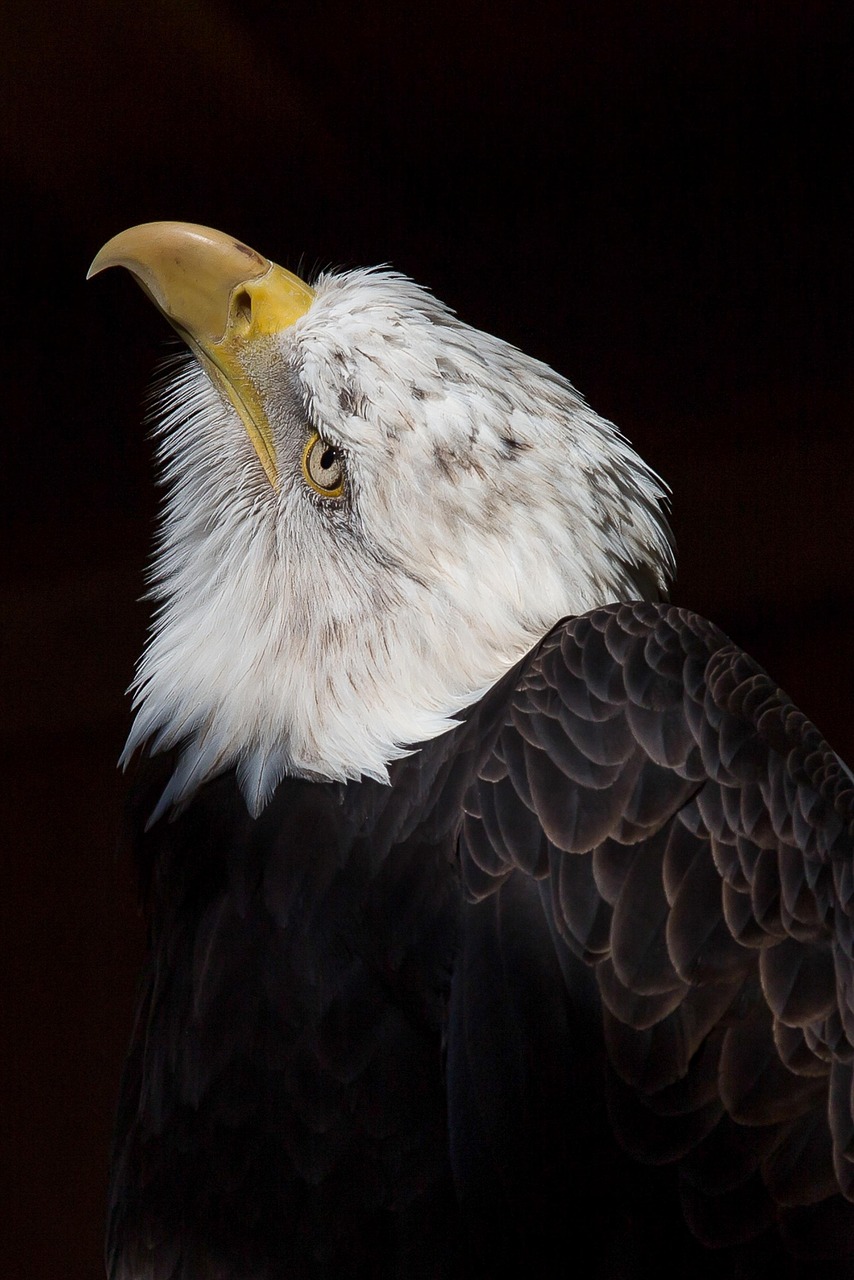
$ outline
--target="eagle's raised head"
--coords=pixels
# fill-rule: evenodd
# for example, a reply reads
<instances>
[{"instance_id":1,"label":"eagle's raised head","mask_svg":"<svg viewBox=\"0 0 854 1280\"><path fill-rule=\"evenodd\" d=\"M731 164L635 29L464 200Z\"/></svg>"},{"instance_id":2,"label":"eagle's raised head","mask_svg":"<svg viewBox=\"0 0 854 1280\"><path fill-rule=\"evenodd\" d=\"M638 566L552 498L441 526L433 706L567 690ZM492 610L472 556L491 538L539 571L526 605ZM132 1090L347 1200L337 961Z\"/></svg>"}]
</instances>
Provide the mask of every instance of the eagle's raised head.
<instances>
[{"instance_id":1,"label":"eagle's raised head","mask_svg":"<svg viewBox=\"0 0 854 1280\"><path fill-rule=\"evenodd\" d=\"M157 812L186 801L203 781L235 765L248 806L257 814L284 773L331 779L385 778L387 763L449 727L452 716L506 672L563 616L665 589L673 564L660 482L612 425L596 415L563 377L506 343L464 324L425 290L390 270L358 270L321 276L311 286L224 234L190 224L156 223L130 229L111 240L96 257L91 273L116 264L129 268L188 344L194 356L169 370L158 399L157 424L166 501L151 590L159 607L134 686L138 713L125 751L182 746L180 761Z\"/></svg>"}]
</instances>

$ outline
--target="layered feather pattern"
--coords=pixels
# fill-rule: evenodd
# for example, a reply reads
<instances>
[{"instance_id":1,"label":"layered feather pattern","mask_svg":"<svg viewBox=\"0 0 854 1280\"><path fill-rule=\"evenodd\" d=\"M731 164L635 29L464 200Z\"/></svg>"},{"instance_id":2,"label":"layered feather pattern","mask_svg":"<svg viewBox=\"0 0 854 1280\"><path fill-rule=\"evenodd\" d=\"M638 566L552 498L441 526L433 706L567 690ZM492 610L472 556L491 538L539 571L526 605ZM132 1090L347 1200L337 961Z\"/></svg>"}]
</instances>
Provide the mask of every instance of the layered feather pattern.
<instances>
[{"instance_id":1,"label":"layered feather pattern","mask_svg":"<svg viewBox=\"0 0 854 1280\"><path fill-rule=\"evenodd\" d=\"M679 1161L682 1202L691 1228L709 1245L736 1244L775 1224L796 1255L854 1259L851 1068L854 1047L851 871L854 840L854 786L849 773L821 737L756 664L708 623L684 611L648 604L603 609L565 624L547 640L521 676L490 759L466 798L461 850L466 884L478 899L496 892L515 874L549 875L546 902L562 945L592 968L599 992L611 1075L611 1115L623 1146L644 1161Z\"/></svg>"}]
</instances>

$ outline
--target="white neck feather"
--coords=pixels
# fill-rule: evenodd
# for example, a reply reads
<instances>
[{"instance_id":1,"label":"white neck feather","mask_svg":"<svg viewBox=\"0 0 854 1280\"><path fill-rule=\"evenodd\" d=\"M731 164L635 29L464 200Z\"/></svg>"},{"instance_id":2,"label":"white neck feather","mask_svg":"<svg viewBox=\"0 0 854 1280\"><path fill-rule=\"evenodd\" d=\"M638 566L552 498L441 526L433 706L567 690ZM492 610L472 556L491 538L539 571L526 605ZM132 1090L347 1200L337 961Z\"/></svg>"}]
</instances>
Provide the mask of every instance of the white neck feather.
<instances>
[{"instance_id":1,"label":"white neck feather","mask_svg":"<svg viewBox=\"0 0 854 1280\"><path fill-rule=\"evenodd\" d=\"M251 813L259 813L284 773L329 779L386 778L389 762L452 726L453 716L503 675L559 618L638 593L637 580L646 574L664 588L672 566L660 483L611 425L596 416L563 379L506 344L461 324L424 291L392 273L357 272L320 280L315 305L265 357L282 469L281 491L274 494L229 403L194 363L186 363L164 391L160 452L167 497L151 592L159 607L134 686L137 711L124 759L146 742L152 751L183 745L182 756L157 812L186 802L204 780L235 766ZM348 501L339 511L310 497L294 460L311 428L342 448L348 468Z\"/></svg>"}]
</instances>

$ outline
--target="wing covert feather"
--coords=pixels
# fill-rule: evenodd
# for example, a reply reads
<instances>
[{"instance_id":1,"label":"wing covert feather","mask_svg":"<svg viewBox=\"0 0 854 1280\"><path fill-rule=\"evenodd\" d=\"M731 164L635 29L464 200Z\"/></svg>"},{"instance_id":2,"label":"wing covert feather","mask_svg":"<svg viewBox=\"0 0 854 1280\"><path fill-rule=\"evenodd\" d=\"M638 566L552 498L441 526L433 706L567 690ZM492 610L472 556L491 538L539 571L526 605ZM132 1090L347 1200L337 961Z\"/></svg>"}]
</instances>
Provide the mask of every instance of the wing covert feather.
<instances>
[{"instance_id":1,"label":"wing covert feather","mask_svg":"<svg viewBox=\"0 0 854 1280\"><path fill-rule=\"evenodd\" d=\"M559 625L520 669L490 756L466 797L460 845L464 884L480 899L516 872L544 879L556 940L593 968L601 1002L612 1124L622 1145L644 1161L678 1161L686 1220L700 1238L713 1245L748 1240L772 1224L798 1255L848 1257L854 1234L854 1121L852 1113L852 1060L854 1056L854 780L816 730L755 663L707 621L667 605L635 604L604 608Z\"/></svg>"}]
</instances>

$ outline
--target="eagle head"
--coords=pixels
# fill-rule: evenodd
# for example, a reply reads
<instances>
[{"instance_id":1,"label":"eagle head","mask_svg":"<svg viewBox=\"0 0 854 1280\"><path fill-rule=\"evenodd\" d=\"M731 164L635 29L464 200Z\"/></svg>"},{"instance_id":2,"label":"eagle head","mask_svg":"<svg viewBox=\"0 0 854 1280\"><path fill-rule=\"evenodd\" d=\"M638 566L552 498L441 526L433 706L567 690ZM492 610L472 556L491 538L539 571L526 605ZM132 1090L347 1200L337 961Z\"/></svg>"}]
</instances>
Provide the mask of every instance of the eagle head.
<instances>
[{"instance_id":1,"label":"eagle head","mask_svg":"<svg viewBox=\"0 0 854 1280\"><path fill-rule=\"evenodd\" d=\"M602 604L664 591L674 566L661 482L612 425L594 413L565 378L507 343L466 325L427 291L393 270L373 269L320 274L311 286L231 237L202 226L165 222L131 228L105 244L89 274L117 264L127 267L186 342L190 353L168 367L156 396L155 423L165 500L150 584L157 611L133 686L136 715L124 755L179 747L178 764L155 815L185 803L205 780L235 767L249 810L258 814L285 773L320 779L388 778L388 763L453 725L453 717L503 675L560 619Z\"/></svg>"}]
</instances>

